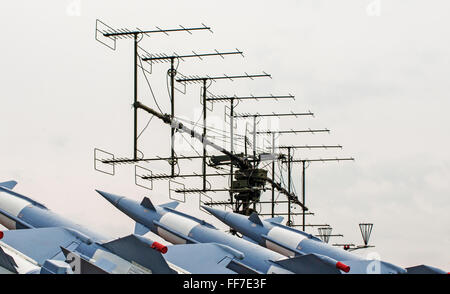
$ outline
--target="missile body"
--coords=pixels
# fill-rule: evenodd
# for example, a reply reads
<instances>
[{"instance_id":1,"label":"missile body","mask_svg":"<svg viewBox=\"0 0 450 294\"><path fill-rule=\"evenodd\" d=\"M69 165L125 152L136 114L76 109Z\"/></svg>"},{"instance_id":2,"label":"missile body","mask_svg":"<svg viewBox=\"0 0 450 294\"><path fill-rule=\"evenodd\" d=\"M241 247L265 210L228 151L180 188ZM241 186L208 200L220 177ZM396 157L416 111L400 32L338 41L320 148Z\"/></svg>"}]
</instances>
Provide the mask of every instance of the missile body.
<instances>
[{"instance_id":1,"label":"missile body","mask_svg":"<svg viewBox=\"0 0 450 294\"><path fill-rule=\"evenodd\" d=\"M387 273L397 274L406 273L405 269L383 261L366 260L358 256L338 248L329 245L323 242L318 238L299 230L294 229L280 224L283 218L277 218L266 220L260 219L257 214L252 214L249 218L243 215L212 208L208 207L203 207L221 221L235 230L262 246L270 249L283 255L292 257L310 254L315 254L327 257L334 261L338 268L344 264L349 266L348 273L362 274L371 273L389 274Z\"/></svg>"},{"instance_id":2,"label":"missile body","mask_svg":"<svg viewBox=\"0 0 450 294\"><path fill-rule=\"evenodd\" d=\"M140 203L130 199L101 191L97 191L106 199L117 208L136 221L136 228L135 233L139 233L143 234L151 231L173 244L217 244L232 253L233 257L233 264L230 266L234 271L237 267L239 272L246 273L292 273L273 262L285 258L284 256L272 251L268 250L257 245L220 231L210 224L204 221L178 211L174 209L178 203L173 202L159 206L154 206L147 197ZM166 255L170 257L170 250ZM208 269L203 269L207 273Z\"/></svg>"},{"instance_id":3,"label":"missile body","mask_svg":"<svg viewBox=\"0 0 450 294\"><path fill-rule=\"evenodd\" d=\"M0 244L4 249L0 254L0 267L9 268L11 272L21 273L25 272L36 273L36 267L40 268L40 273L174 273L173 268L182 271L174 265L170 268L160 253L168 248L139 236L131 235L107 242L107 238L67 219L53 212L32 199L13 191L16 182L12 181L0 184L0 223L10 230L0 232ZM142 253L135 255L128 253L130 248L136 249ZM22 270L25 266L22 260L26 260L28 264L32 264L29 270Z\"/></svg>"},{"instance_id":4,"label":"missile body","mask_svg":"<svg viewBox=\"0 0 450 294\"><path fill-rule=\"evenodd\" d=\"M255 243L226 233L219 230L212 225L202 220L175 210L177 201L155 207L147 197L140 203L125 197L100 191L96 191L108 201L131 218L136 221L135 234L144 234L150 231L160 236L173 244L216 244L232 253L232 261L227 267L238 273L291 273L304 274L316 273L339 274L348 270L348 266L329 257L318 254L306 254L290 258L279 253L262 247ZM170 257L170 251L165 255ZM207 268L203 269L207 272Z\"/></svg>"}]
</instances>

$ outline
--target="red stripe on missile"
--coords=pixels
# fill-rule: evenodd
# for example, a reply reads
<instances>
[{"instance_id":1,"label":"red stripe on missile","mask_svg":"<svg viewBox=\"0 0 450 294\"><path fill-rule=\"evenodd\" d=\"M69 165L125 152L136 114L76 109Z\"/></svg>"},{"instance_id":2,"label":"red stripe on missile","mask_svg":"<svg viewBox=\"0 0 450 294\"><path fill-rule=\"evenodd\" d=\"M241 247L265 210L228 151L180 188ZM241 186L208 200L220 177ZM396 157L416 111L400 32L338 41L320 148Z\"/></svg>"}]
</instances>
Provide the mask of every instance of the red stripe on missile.
<instances>
[{"instance_id":1,"label":"red stripe on missile","mask_svg":"<svg viewBox=\"0 0 450 294\"><path fill-rule=\"evenodd\" d=\"M4 234L1 230L0 232L0 239L2 239L4 235Z\"/></svg>"},{"instance_id":2,"label":"red stripe on missile","mask_svg":"<svg viewBox=\"0 0 450 294\"><path fill-rule=\"evenodd\" d=\"M341 262L337 262L336 264L336 268L337 268L347 273L350 271L350 266L347 265Z\"/></svg>"},{"instance_id":3,"label":"red stripe on missile","mask_svg":"<svg viewBox=\"0 0 450 294\"><path fill-rule=\"evenodd\" d=\"M167 246L164 245L157 242L153 242L153 245L152 243L151 248L155 249L162 253L163 254L167 253L168 249Z\"/></svg>"}]
</instances>

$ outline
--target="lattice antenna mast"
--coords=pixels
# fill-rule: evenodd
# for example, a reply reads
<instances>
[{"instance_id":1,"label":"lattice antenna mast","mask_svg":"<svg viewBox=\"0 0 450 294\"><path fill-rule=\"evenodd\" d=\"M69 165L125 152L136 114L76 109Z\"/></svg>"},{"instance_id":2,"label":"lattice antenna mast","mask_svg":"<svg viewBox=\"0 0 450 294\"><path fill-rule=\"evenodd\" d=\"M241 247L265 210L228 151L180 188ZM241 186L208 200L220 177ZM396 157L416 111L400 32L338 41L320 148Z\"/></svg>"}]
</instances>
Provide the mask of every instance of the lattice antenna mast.
<instances>
[{"instance_id":1,"label":"lattice antenna mast","mask_svg":"<svg viewBox=\"0 0 450 294\"><path fill-rule=\"evenodd\" d=\"M133 64L134 80L134 106L138 102L138 77L137 79L138 71L138 42L145 36L149 36L152 34L158 34L162 33L167 35L174 32L186 32L190 34L194 31L205 30L212 32L211 28L203 24L201 27L185 27L180 25L179 28L163 29L156 27L156 30L142 30L138 28L134 29L115 29L109 26L97 19L96 24L96 40L113 50L116 50L116 43L117 39L130 39L134 40ZM138 108L134 107L134 115L133 138L134 144L133 159L138 159L137 155L138 151L137 141L138 139L138 119L137 121Z\"/></svg>"},{"instance_id":2,"label":"lattice antenna mast","mask_svg":"<svg viewBox=\"0 0 450 294\"><path fill-rule=\"evenodd\" d=\"M177 60L178 62L193 58L203 60L202 56L203 57L208 57L219 56L224 59L224 56L231 55L240 55L244 58L243 52L236 48L236 51L226 52L220 52L216 50L212 53L201 53L199 54L193 51L192 50L193 54L178 55L174 53L173 55L169 56L165 54L159 54L151 55L142 59L143 61L153 63L163 63L170 62L170 68L168 74L170 77L170 91L171 113L171 117L174 118L175 116L175 77L177 73L175 67L175 61ZM175 138L175 130L172 126L171 131L171 162L170 160L171 168L171 176L174 177L175 175L175 151L174 146Z\"/></svg>"},{"instance_id":3,"label":"lattice antenna mast","mask_svg":"<svg viewBox=\"0 0 450 294\"><path fill-rule=\"evenodd\" d=\"M239 96L235 95L231 96L221 95L214 95L211 97L206 98L206 100L212 103L229 102L230 104L230 152L234 153L234 120L235 114L234 116L235 101L254 101L265 100L269 99L277 101L281 99L285 100L286 99L290 99L295 100L295 96L291 94L285 95L275 95L271 94L267 96L256 96L252 95L248 96ZM233 184L234 168L233 164L230 164L230 174L231 178L230 185L230 203L232 207L234 205L233 200ZM247 143L247 139L245 136L245 144Z\"/></svg>"},{"instance_id":4,"label":"lattice antenna mast","mask_svg":"<svg viewBox=\"0 0 450 294\"><path fill-rule=\"evenodd\" d=\"M176 80L177 82L187 84L194 84L198 83L202 84L202 88L203 118L203 137L206 138L206 134L207 126L206 122L207 114L207 82L214 82L220 80L228 80L232 81L235 79L245 79L264 78L268 77L271 78L271 75L264 72L261 74L250 74L246 73L243 75L239 75L229 76L225 74L222 76L209 76L207 75L203 77L195 76L185 76ZM204 156L202 164L203 180L203 190L206 191L206 146L207 145L203 144L203 156Z\"/></svg>"}]
</instances>

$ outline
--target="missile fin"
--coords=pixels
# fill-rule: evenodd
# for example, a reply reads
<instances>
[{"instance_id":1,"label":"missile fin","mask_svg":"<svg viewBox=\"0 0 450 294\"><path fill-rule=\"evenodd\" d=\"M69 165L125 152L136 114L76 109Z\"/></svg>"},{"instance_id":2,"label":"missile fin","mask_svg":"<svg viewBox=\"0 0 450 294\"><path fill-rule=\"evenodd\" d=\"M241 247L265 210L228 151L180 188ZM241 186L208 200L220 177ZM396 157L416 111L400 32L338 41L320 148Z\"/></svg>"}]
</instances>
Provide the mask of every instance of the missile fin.
<instances>
[{"instance_id":1,"label":"missile fin","mask_svg":"<svg viewBox=\"0 0 450 294\"><path fill-rule=\"evenodd\" d=\"M136 222L134 232L134 234L139 235L144 235L150 231L150 229L140 223Z\"/></svg>"},{"instance_id":2,"label":"missile fin","mask_svg":"<svg viewBox=\"0 0 450 294\"><path fill-rule=\"evenodd\" d=\"M407 268L406 267L407 273L408 274L446 274L446 272L440 269L433 267L425 265L417 265L419 266L415 266Z\"/></svg>"},{"instance_id":3,"label":"missile fin","mask_svg":"<svg viewBox=\"0 0 450 294\"><path fill-rule=\"evenodd\" d=\"M19 252L32 259L39 265L43 265L46 260L54 259L55 255L60 253L60 246L68 247L72 244L80 244L80 239L71 231L62 227L50 227L48 228L35 228L3 231L4 236L1 241Z\"/></svg>"},{"instance_id":4,"label":"missile fin","mask_svg":"<svg viewBox=\"0 0 450 294\"><path fill-rule=\"evenodd\" d=\"M4 182L0 183L0 186L6 188L10 190L15 189L13 188L17 185L17 181L6 181L8 182Z\"/></svg>"},{"instance_id":5,"label":"missile fin","mask_svg":"<svg viewBox=\"0 0 450 294\"><path fill-rule=\"evenodd\" d=\"M156 211L155 207L154 206L148 197L144 197L140 205L146 208L151 210Z\"/></svg>"},{"instance_id":6,"label":"missile fin","mask_svg":"<svg viewBox=\"0 0 450 294\"><path fill-rule=\"evenodd\" d=\"M285 217L279 216L277 217L266 219L264 220L272 223L279 223L283 222L284 218Z\"/></svg>"},{"instance_id":7,"label":"missile fin","mask_svg":"<svg viewBox=\"0 0 450 294\"><path fill-rule=\"evenodd\" d=\"M263 224L257 213L254 212L250 215L249 220L252 222L260 226L263 226Z\"/></svg>"},{"instance_id":8,"label":"missile fin","mask_svg":"<svg viewBox=\"0 0 450 294\"><path fill-rule=\"evenodd\" d=\"M0 267L2 267L13 273L17 274L18 273L16 267L17 265L13 257L12 257L4 252L2 248L0 246Z\"/></svg>"},{"instance_id":9,"label":"missile fin","mask_svg":"<svg viewBox=\"0 0 450 294\"><path fill-rule=\"evenodd\" d=\"M289 258L277 261L275 263L292 272L296 274L341 274L340 270L336 268L331 266L320 258L314 254L306 254L306 255Z\"/></svg>"},{"instance_id":10,"label":"missile fin","mask_svg":"<svg viewBox=\"0 0 450 294\"><path fill-rule=\"evenodd\" d=\"M179 205L179 202L177 201L173 201L165 204L159 205L160 207L174 209Z\"/></svg>"},{"instance_id":11,"label":"missile fin","mask_svg":"<svg viewBox=\"0 0 450 294\"><path fill-rule=\"evenodd\" d=\"M128 236L111 241L102 245L113 253L130 262L134 262L150 270L155 274L171 274L175 273L168 265L161 253L156 250L152 248L145 242L140 239L143 237L139 237L134 235L128 235Z\"/></svg>"}]
</instances>

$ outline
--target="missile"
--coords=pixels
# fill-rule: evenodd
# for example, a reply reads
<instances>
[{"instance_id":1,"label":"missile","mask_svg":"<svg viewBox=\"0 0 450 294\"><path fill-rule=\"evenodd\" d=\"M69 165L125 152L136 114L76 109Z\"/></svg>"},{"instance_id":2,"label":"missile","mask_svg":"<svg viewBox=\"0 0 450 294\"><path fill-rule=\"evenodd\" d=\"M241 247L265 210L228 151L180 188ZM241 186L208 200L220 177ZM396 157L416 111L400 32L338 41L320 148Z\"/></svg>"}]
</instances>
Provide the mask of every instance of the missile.
<instances>
[{"instance_id":1,"label":"missile","mask_svg":"<svg viewBox=\"0 0 450 294\"><path fill-rule=\"evenodd\" d=\"M285 226L280 223L283 219L279 217L271 219L263 220L255 213L247 217L243 215L204 206L202 207L225 224L237 231L261 246L272 250L286 256L291 257L302 256L310 254L316 254L325 258L329 258L328 262L345 273L354 274L379 273L380 274L402 274L407 272L402 268L387 262L381 261L366 260L358 256L338 248L329 245L323 242L318 238L299 230Z\"/></svg>"},{"instance_id":2,"label":"missile","mask_svg":"<svg viewBox=\"0 0 450 294\"><path fill-rule=\"evenodd\" d=\"M259 273L263 274L270 273L316 273L339 274L349 270L347 265L330 257L314 253L299 256L287 257L279 253L260 246L254 243L226 233L219 230L213 225L195 217L176 210L178 203L174 202L156 206L146 196L140 203L122 196L95 190L115 207L136 221L135 234L145 234L150 231L174 244L192 244L213 245L224 249L231 253L231 257L223 262L227 263L227 267L238 273ZM207 249L212 259L216 256ZM208 273L208 268L203 266L204 273ZM171 250L166 255L170 256Z\"/></svg>"},{"instance_id":3,"label":"missile","mask_svg":"<svg viewBox=\"0 0 450 294\"><path fill-rule=\"evenodd\" d=\"M36 272L36 266L39 273L110 273L114 274L139 273L160 273L164 274L181 273L189 273L189 271L167 262L163 256L171 248L135 234L112 240L71 221L53 212L42 204L28 197L13 191L17 183L16 181L0 183L0 223L10 230L0 231L0 244L3 249L0 255L0 267L13 273ZM24 258L30 265L28 271L23 264Z\"/></svg>"}]
</instances>

